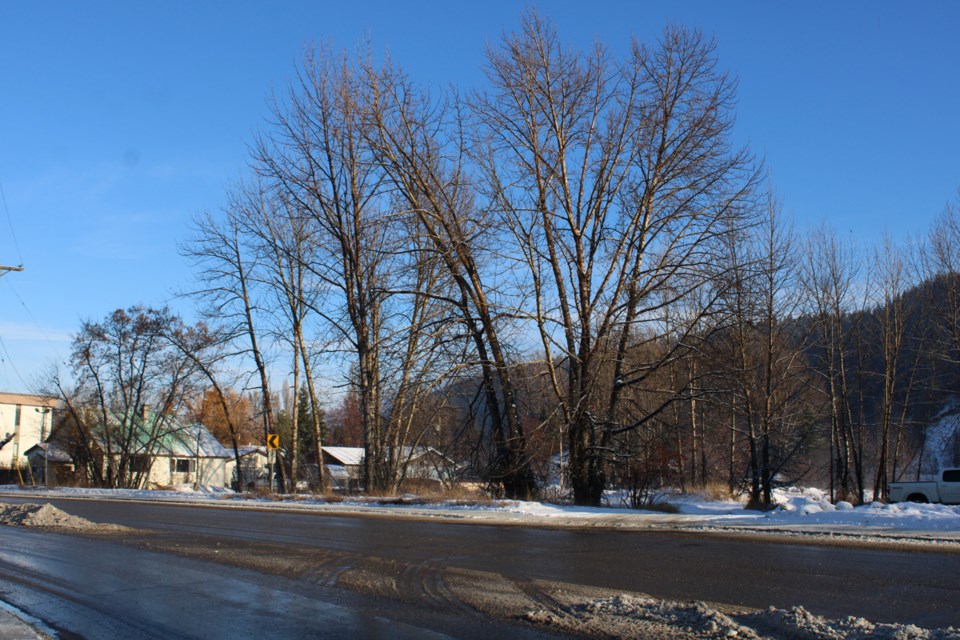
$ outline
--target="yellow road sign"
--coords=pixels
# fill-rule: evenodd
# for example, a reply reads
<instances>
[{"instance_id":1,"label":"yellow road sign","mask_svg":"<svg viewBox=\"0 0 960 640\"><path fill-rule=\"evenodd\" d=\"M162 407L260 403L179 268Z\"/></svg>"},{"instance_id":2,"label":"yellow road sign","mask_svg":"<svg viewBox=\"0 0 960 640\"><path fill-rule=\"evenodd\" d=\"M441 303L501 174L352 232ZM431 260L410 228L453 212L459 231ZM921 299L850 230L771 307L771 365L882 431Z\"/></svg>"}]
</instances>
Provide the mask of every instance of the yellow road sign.
<instances>
[{"instance_id":1,"label":"yellow road sign","mask_svg":"<svg viewBox=\"0 0 960 640\"><path fill-rule=\"evenodd\" d=\"M279 434L272 433L267 435L267 450L274 450L279 449Z\"/></svg>"}]
</instances>

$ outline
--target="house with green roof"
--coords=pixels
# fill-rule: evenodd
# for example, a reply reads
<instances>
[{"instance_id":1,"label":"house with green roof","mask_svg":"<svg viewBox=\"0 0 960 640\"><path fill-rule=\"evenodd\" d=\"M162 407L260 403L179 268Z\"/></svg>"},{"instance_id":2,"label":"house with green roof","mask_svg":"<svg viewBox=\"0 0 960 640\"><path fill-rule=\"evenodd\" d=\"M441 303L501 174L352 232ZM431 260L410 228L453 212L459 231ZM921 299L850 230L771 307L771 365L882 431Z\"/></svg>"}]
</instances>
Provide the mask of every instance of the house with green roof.
<instances>
[{"instance_id":1,"label":"house with green roof","mask_svg":"<svg viewBox=\"0 0 960 640\"><path fill-rule=\"evenodd\" d=\"M144 489L152 489L185 485L223 487L233 487L236 480L237 458L232 448L225 447L203 424L183 421L171 414L153 413L148 410L132 419L111 415L106 428L98 421L80 429L74 422L56 430L48 440L55 448L38 448L30 451L31 467L49 469L51 460L47 460L51 451L68 454L77 470L85 473L87 482L100 484L97 474L103 479L114 479L105 485ZM239 453L245 480L250 481L266 474L266 450L258 447L243 447ZM49 483L52 478L44 476L43 483ZM64 464L64 460L57 459L57 464Z\"/></svg>"}]
</instances>

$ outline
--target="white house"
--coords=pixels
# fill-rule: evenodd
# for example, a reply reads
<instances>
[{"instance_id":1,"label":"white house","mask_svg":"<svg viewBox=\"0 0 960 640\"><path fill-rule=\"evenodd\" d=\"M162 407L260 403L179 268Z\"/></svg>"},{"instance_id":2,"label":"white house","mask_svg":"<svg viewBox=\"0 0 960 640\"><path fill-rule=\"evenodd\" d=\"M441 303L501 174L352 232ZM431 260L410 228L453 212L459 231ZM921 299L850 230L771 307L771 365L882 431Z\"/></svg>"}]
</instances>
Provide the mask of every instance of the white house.
<instances>
[{"instance_id":1,"label":"white house","mask_svg":"<svg viewBox=\"0 0 960 640\"><path fill-rule=\"evenodd\" d=\"M57 407L57 399L36 395L0 392L0 443L4 443L0 448L0 467L13 468L26 464L27 460L25 454L27 450L44 441L50 431L53 417L52 413Z\"/></svg>"},{"instance_id":2,"label":"white house","mask_svg":"<svg viewBox=\"0 0 960 640\"><path fill-rule=\"evenodd\" d=\"M268 485L269 471L269 461L268 449L264 446L248 445L238 447L244 486L236 486L239 490L251 489L257 486ZM239 482L236 472L236 461L232 447L225 446L231 457L230 465L233 470L230 475Z\"/></svg>"},{"instance_id":3,"label":"white house","mask_svg":"<svg viewBox=\"0 0 960 640\"><path fill-rule=\"evenodd\" d=\"M350 490L358 488L362 477L362 466L365 452L361 447L322 446L325 467L334 487L339 490ZM402 461L407 464L406 475L408 479L428 480L446 482L452 479L455 469L455 463L433 447L419 446L415 448L407 446L401 451Z\"/></svg>"},{"instance_id":4,"label":"white house","mask_svg":"<svg viewBox=\"0 0 960 640\"><path fill-rule=\"evenodd\" d=\"M322 446L323 461L327 477L333 488L339 491L354 491L359 488L361 481L361 467L365 452L363 448L358 447Z\"/></svg>"},{"instance_id":5,"label":"white house","mask_svg":"<svg viewBox=\"0 0 960 640\"><path fill-rule=\"evenodd\" d=\"M182 423L174 419L168 428L156 441L149 454L143 456L139 463L149 468L142 481L143 488L152 489L168 486L191 484L204 486L231 487L236 479L236 457L232 448L224 446L200 423ZM265 447L245 446L239 450L245 479L249 482L265 478L267 474ZM138 455L131 458L131 464L137 463Z\"/></svg>"},{"instance_id":6,"label":"white house","mask_svg":"<svg viewBox=\"0 0 960 640\"><path fill-rule=\"evenodd\" d=\"M88 468L79 460L92 458L106 476L109 463L118 464L121 455L126 457L127 471L138 488L152 489L181 485L232 487L236 479L237 458L232 448L224 446L201 423L183 422L174 416L144 412L143 418L136 418L121 453L117 448L121 441L114 439L112 454L104 438L105 429L98 424L88 434L87 445L82 444L74 424L59 429L45 442L31 447L28 454L34 482L43 482L52 486L60 481L85 482ZM262 447L242 447L239 453L245 481L255 481L266 476L266 450ZM69 478L77 472L83 477Z\"/></svg>"},{"instance_id":7,"label":"white house","mask_svg":"<svg viewBox=\"0 0 960 640\"><path fill-rule=\"evenodd\" d=\"M233 474L236 463L232 452L227 450L203 425L196 423L179 425L160 436L147 462L149 471L144 480L144 487L149 488L177 485L190 484L229 487L233 479Z\"/></svg>"}]
</instances>

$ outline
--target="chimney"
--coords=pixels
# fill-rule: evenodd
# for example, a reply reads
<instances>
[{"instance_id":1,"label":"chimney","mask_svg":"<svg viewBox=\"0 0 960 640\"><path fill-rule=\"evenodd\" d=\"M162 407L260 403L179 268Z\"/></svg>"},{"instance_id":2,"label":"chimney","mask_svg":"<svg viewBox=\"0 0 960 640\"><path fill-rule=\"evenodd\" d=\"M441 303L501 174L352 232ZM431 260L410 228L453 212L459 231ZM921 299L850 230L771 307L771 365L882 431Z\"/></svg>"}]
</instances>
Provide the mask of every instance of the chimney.
<instances>
[{"instance_id":1,"label":"chimney","mask_svg":"<svg viewBox=\"0 0 960 640\"><path fill-rule=\"evenodd\" d=\"M143 404L141 411L141 418L145 423L149 417L150 411L150 404Z\"/></svg>"}]
</instances>

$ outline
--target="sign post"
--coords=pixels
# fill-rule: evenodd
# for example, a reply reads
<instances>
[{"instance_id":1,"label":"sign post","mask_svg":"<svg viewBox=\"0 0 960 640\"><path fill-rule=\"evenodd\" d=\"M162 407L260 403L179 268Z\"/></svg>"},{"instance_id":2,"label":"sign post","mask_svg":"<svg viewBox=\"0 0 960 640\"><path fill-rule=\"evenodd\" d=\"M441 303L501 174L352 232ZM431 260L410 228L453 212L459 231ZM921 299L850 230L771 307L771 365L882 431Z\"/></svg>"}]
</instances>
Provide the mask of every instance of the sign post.
<instances>
[{"instance_id":1,"label":"sign post","mask_svg":"<svg viewBox=\"0 0 960 640\"><path fill-rule=\"evenodd\" d=\"M274 490L274 478L276 470L275 468L278 458L277 452L279 449L280 438L278 433L268 433L266 442L268 462L268 480L271 494Z\"/></svg>"}]
</instances>

